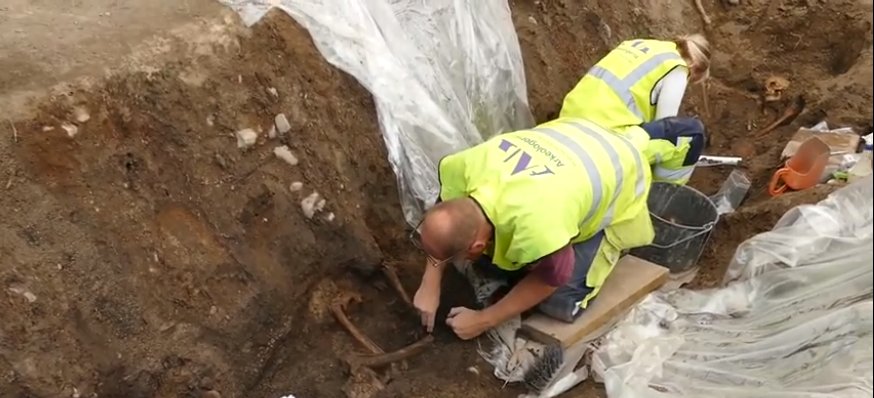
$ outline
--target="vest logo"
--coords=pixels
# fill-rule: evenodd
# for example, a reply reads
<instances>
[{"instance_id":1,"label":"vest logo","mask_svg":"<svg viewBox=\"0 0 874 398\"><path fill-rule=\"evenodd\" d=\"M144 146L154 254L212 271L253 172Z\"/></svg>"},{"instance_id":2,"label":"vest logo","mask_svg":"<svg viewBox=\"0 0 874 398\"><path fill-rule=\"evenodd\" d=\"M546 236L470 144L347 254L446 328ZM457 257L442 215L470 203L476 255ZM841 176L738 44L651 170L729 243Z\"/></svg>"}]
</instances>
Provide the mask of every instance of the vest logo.
<instances>
[{"instance_id":1,"label":"vest logo","mask_svg":"<svg viewBox=\"0 0 874 398\"><path fill-rule=\"evenodd\" d=\"M629 43L624 43L620 45L617 49L623 51L634 58L638 58L642 56L646 56L650 50L650 48L646 46L644 40L635 40Z\"/></svg>"},{"instance_id":2,"label":"vest logo","mask_svg":"<svg viewBox=\"0 0 874 398\"><path fill-rule=\"evenodd\" d=\"M649 48L648 47L643 45L645 41L641 40L634 40L636 41L632 42L631 47L633 47L645 54L649 52Z\"/></svg>"},{"instance_id":3,"label":"vest logo","mask_svg":"<svg viewBox=\"0 0 874 398\"><path fill-rule=\"evenodd\" d=\"M537 163L532 164L533 158L528 152L506 139L501 139L499 148L508 155L502 162L507 163L515 161L515 165L510 175L512 176L524 171L529 171L529 176L554 175L555 173L549 165ZM541 146L535 139L525 137L521 140L530 145L535 152L545 156L554 163L554 167L558 168L565 165L553 152L546 148Z\"/></svg>"}]
</instances>

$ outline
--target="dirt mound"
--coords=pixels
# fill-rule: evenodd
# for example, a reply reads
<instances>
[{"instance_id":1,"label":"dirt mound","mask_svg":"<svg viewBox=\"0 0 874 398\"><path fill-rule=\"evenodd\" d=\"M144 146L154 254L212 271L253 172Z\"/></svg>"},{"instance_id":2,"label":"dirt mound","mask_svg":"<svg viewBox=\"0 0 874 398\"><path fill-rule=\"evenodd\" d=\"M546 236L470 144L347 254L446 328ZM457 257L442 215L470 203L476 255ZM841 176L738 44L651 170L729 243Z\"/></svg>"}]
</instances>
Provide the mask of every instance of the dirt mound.
<instances>
[{"instance_id":1,"label":"dirt mound","mask_svg":"<svg viewBox=\"0 0 874 398\"><path fill-rule=\"evenodd\" d=\"M400 265L403 282L411 292L421 271L418 257L406 242L394 177L388 165L370 96L353 79L324 62L305 32L283 14L272 13L250 31L241 29L221 45L200 48L154 70L115 75L86 90L77 89L44 101L32 118L12 120L18 141L0 147L6 193L0 201L7 214L0 226L0 251L6 261L0 273L7 300L0 302L0 396L196 397L212 388L227 397L274 397L292 393L301 398L341 396L348 375L338 358L356 347L323 309L337 291L357 291L365 301L349 310L355 322L387 351L416 340L416 321L374 268L386 260ZM809 2L752 2L726 9L713 5L711 37L716 56L709 115L703 115L714 137L710 153L732 155L738 142L750 141L747 125L764 125L774 114L760 115L754 98L763 77L775 72L791 78L793 90L808 90L808 110L798 123L814 121L827 111L830 122L866 127L871 119L871 5L851 1ZM585 5L556 0L512 4L526 65L531 107L539 121L555 116L564 95L592 63L623 38L640 35L669 36L694 30L700 23L691 4L645 1ZM442 328L433 347L387 385L384 396L516 396L519 390L501 388L470 343L461 343ZM703 260L709 270L698 285L711 285L738 242L770 226L788 206L821 198L819 189L763 203L758 185L748 207L727 218L717 231ZM795 127L784 127L753 148L748 167L757 184L776 166L776 155ZM729 170L698 171L692 184L707 193L715 191ZM314 191L325 199L324 209L308 219L300 203ZM240 150L234 133L247 127L259 133L256 145ZM270 127L279 112L288 117L290 131L270 139ZM300 162L293 166L274 157L273 148L286 144ZM691 91L687 110L700 114L699 93ZM464 300L464 292L448 295L447 300ZM587 385L585 395L597 394Z\"/></svg>"}]
</instances>

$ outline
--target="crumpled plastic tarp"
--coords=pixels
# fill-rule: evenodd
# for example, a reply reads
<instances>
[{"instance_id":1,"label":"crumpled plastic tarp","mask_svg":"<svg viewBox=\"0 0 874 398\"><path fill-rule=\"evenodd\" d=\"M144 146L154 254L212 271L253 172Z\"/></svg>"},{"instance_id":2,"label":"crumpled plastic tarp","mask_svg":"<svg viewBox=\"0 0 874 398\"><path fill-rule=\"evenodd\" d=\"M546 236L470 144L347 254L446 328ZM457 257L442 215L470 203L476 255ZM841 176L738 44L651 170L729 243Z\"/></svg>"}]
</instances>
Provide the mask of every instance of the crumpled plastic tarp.
<instances>
[{"instance_id":1,"label":"crumpled plastic tarp","mask_svg":"<svg viewBox=\"0 0 874 398\"><path fill-rule=\"evenodd\" d=\"M593 356L592 371L604 380L609 397L659 397L871 397L874 390L872 347L872 303L874 252L872 223L874 183L870 177L840 189L818 204L798 206L786 213L771 231L755 236L739 246L726 274L724 287L702 291L680 290L653 293L602 339Z\"/></svg>"},{"instance_id":2,"label":"crumpled plastic tarp","mask_svg":"<svg viewBox=\"0 0 874 398\"><path fill-rule=\"evenodd\" d=\"M474 145L495 134L530 127L534 122L528 107L525 77L520 49L507 0L218 0L239 13L245 25L253 25L271 8L276 7L287 13L309 32L317 48L328 62L356 78L373 95L390 163L397 177L405 217L410 224L417 223L424 208L433 204L438 194L437 163L443 156Z\"/></svg>"}]
</instances>

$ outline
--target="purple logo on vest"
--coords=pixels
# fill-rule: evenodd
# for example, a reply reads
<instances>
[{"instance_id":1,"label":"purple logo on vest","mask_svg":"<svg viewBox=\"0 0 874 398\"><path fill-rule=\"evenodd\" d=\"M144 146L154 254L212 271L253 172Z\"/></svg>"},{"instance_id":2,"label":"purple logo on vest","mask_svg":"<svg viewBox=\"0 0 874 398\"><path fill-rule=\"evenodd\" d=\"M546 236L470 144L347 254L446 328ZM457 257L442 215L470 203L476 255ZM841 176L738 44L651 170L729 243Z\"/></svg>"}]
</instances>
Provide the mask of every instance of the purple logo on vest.
<instances>
[{"instance_id":1,"label":"purple logo on vest","mask_svg":"<svg viewBox=\"0 0 874 398\"><path fill-rule=\"evenodd\" d=\"M548 166L539 164L531 165L533 159L531 155L506 139L502 139L499 145L499 148L509 155L504 159L504 163L510 162L515 159L515 165L511 174L512 176L524 171L530 171L529 176L537 176L551 174L556 174ZM559 167L563 165L559 159L558 164ZM550 153L550 156L555 156Z\"/></svg>"}]
</instances>

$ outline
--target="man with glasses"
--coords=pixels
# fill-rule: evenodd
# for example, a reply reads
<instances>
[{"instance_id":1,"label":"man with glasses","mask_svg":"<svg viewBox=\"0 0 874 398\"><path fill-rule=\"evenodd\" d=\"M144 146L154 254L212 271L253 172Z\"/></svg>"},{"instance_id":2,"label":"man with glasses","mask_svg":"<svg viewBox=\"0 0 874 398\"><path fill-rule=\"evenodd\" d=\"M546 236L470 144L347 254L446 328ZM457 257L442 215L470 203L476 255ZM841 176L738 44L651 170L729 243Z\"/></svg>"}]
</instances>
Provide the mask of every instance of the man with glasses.
<instances>
[{"instance_id":1,"label":"man with glasses","mask_svg":"<svg viewBox=\"0 0 874 398\"><path fill-rule=\"evenodd\" d=\"M654 237L646 203L652 176L644 155L625 138L585 120L565 118L543 124L533 129L501 134L483 143L443 158L439 164L440 194L438 203L427 211L411 238L427 255L427 264L414 302L428 331L433 331L443 272L450 262L456 265L474 282L478 299L485 307L479 311L459 306L451 309L446 322L461 339L470 339L534 307L548 315L566 322L573 322L596 294L624 250L649 244ZM496 292L501 284L511 288L499 299Z\"/></svg>"}]
</instances>

